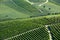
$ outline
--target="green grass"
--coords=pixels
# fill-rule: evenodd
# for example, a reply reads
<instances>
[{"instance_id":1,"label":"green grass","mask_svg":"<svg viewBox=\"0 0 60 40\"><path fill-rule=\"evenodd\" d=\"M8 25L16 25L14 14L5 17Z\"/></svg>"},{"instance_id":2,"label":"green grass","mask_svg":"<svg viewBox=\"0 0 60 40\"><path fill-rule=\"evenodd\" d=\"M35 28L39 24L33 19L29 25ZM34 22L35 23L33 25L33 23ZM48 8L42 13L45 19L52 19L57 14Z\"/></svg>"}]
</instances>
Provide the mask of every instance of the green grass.
<instances>
[{"instance_id":1,"label":"green grass","mask_svg":"<svg viewBox=\"0 0 60 40\"><path fill-rule=\"evenodd\" d=\"M35 29L39 27L39 29L25 34L17 37L18 38L14 38L10 40L20 40L18 39L25 40L23 39L27 40L25 39L29 40L27 39L34 40L49 40L49 36L47 31L45 25L51 25L49 27L52 35L52 39L55 40L60 40L60 35L59 37L60 33L60 28L59 30L60 22L60 14L56 15L52 15L52 13L60 13L60 9L59 2L58 0L50 0L52 1L48 0L50 1L46 4L39 7L35 5L32 5L27 2L24 0L0 0L0 40L3 40L10 37L15 36L22 33L26 32L30 30ZM32 16L37 16L35 17L29 18ZM50 13L50 15L47 14ZM48 9L51 8L50 10ZM42 1L44 0L40 0ZM42 16L43 15L45 16ZM47 15L49 16L46 16ZM12 20L13 19L15 20Z\"/></svg>"},{"instance_id":2,"label":"green grass","mask_svg":"<svg viewBox=\"0 0 60 40\"><path fill-rule=\"evenodd\" d=\"M27 14L23 14L25 13L17 11L14 9L9 7L2 3L0 5L0 19L12 18L14 19L19 18L26 18L30 16ZM8 15L8 17L5 16Z\"/></svg>"},{"instance_id":3,"label":"green grass","mask_svg":"<svg viewBox=\"0 0 60 40\"><path fill-rule=\"evenodd\" d=\"M48 40L49 38L49 36L47 30L46 31L45 27L40 27L40 28L34 31L32 31L23 35L21 35L17 37L10 39L13 40L29 40L27 39L32 40Z\"/></svg>"},{"instance_id":4,"label":"green grass","mask_svg":"<svg viewBox=\"0 0 60 40\"><path fill-rule=\"evenodd\" d=\"M51 13L60 13L60 6L52 3L50 2L48 2L48 3L44 5L40 7L43 8L43 6L45 6L44 10L45 8L47 10ZM51 10L48 9L51 8Z\"/></svg>"},{"instance_id":5,"label":"green grass","mask_svg":"<svg viewBox=\"0 0 60 40\"><path fill-rule=\"evenodd\" d=\"M7 17L4 16L8 15L8 18L12 18L12 19L16 18L14 19L19 18L27 18L33 15L35 16L36 15L40 15L41 14L38 9L37 9L24 0L4 0L0 1L0 6L1 4L0 9L0 16L1 14L0 18L4 19L5 18L6 20Z\"/></svg>"},{"instance_id":6,"label":"green grass","mask_svg":"<svg viewBox=\"0 0 60 40\"><path fill-rule=\"evenodd\" d=\"M0 22L0 39L2 40L7 38L10 37L17 35L30 30L40 27L44 27L42 26L49 24L47 25L51 24L60 23L60 16L55 16L57 17L51 16L47 16L43 17L33 18L27 19L17 20L13 21L15 20L9 21Z\"/></svg>"},{"instance_id":7,"label":"green grass","mask_svg":"<svg viewBox=\"0 0 60 40\"><path fill-rule=\"evenodd\" d=\"M0 5L0 19L10 19L23 18L29 18L30 16L34 16L38 17L36 16L48 15L49 12L50 14L53 13L60 13L59 9L60 11L60 6L59 6L55 4L50 2L50 1L46 4L40 7L35 7L35 5L32 5L27 2L24 0L1 0L0 3L1 7ZM43 6L46 6L44 9ZM51 10L48 9L51 8ZM41 0L43 1L45 0ZM40 12L40 10L41 10L41 11Z\"/></svg>"},{"instance_id":8,"label":"green grass","mask_svg":"<svg viewBox=\"0 0 60 40\"><path fill-rule=\"evenodd\" d=\"M57 4L55 5L60 5L60 1L58 0L48 0L51 2Z\"/></svg>"},{"instance_id":9,"label":"green grass","mask_svg":"<svg viewBox=\"0 0 60 40\"><path fill-rule=\"evenodd\" d=\"M34 6L43 12L42 14L46 15L49 14L51 15L55 13L60 13L60 5L57 5L49 0L49 2L41 6L32 5ZM49 9L50 7L50 11ZM55 1L56 0L54 0L54 1ZM45 6L45 7L44 8L44 6Z\"/></svg>"},{"instance_id":10,"label":"green grass","mask_svg":"<svg viewBox=\"0 0 60 40\"><path fill-rule=\"evenodd\" d=\"M6 39L6 38L14 36L22 33L33 29L36 28L41 27L41 25L35 23L29 22L24 22L26 21L20 22L21 21L18 21L14 22L9 22L0 24L0 40Z\"/></svg>"}]
</instances>

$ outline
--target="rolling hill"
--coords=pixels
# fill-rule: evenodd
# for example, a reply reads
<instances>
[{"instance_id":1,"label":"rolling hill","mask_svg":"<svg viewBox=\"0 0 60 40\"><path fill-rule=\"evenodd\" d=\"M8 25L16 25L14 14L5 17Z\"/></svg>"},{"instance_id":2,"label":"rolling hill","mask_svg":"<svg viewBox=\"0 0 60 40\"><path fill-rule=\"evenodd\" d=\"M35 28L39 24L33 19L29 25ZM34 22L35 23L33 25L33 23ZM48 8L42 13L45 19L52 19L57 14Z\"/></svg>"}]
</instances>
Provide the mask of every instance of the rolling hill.
<instances>
[{"instance_id":1,"label":"rolling hill","mask_svg":"<svg viewBox=\"0 0 60 40\"><path fill-rule=\"evenodd\" d=\"M60 40L60 1L58 0L0 0L0 40Z\"/></svg>"},{"instance_id":2,"label":"rolling hill","mask_svg":"<svg viewBox=\"0 0 60 40\"><path fill-rule=\"evenodd\" d=\"M38 3L36 3L32 5L25 0L1 0L0 3L0 16L1 14L0 19L5 20L11 19L15 19L28 18L31 16L33 17L36 16L36 17L39 16L51 14L58 13L60 13L59 9L60 11L59 7L60 9L60 6L56 5L57 4L52 3L49 1L48 3L44 4L43 3L47 0L43 0L39 2L43 2L41 3L36 4ZM41 6L37 6L40 5L42 4L44 5ZM50 7L51 10L49 10ZM44 7L45 5L45 9ZM31 1L32 1L33 0L31 0ZM37 2L38 2L38 1L37 0ZM53 7L53 5L54 5L54 6ZM55 7L57 8L54 8Z\"/></svg>"},{"instance_id":3,"label":"rolling hill","mask_svg":"<svg viewBox=\"0 0 60 40\"><path fill-rule=\"evenodd\" d=\"M47 31L46 27L44 26L47 25L48 25L60 23L60 16L58 15L57 17L57 14L54 18L54 16L45 16L36 18L32 18L19 20L14 20L8 21L0 22L0 40L2 40L10 37L16 38L12 36L14 36L25 32L30 30L34 30L33 29L42 27L43 29L44 30ZM31 34L31 36L34 35L36 34ZM40 36L43 38L42 36L45 36L43 35ZM48 34L44 34L47 35L48 37ZM41 30L39 29L38 29L36 30ZM42 32L45 33L43 31ZM37 34L39 34L38 32ZM32 39L34 39L33 37ZM47 39L47 40L49 39L50 38ZM57 26L58 26L58 25L57 24ZM43 33L41 33L41 34L42 34ZM17 37L18 37L18 36L17 35ZM37 35L37 37L38 37L38 36ZM11 39L12 39L13 38L11 38ZM19 39L18 38L18 40L19 40ZM46 29L46 30L45 30L45 29ZM46 40L46 39L45 39L45 40Z\"/></svg>"}]
</instances>

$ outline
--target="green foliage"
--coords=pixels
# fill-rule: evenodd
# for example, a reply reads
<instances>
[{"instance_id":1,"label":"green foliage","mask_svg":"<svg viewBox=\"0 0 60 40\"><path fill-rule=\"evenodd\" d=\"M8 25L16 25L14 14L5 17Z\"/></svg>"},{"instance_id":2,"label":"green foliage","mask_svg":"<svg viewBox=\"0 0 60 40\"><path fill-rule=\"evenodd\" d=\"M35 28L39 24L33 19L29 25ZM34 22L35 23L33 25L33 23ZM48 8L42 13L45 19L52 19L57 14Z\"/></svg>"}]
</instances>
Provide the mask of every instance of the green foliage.
<instances>
[{"instance_id":1,"label":"green foliage","mask_svg":"<svg viewBox=\"0 0 60 40\"><path fill-rule=\"evenodd\" d=\"M56 23L58 24L53 24L49 27L52 35L52 39L55 40L60 40L60 23Z\"/></svg>"},{"instance_id":2,"label":"green foliage","mask_svg":"<svg viewBox=\"0 0 60 40\"><path fill-rule=\"evenodd\" d=\"M10 37L17 35L30 30L40 27L44 27L42 26L45 25L49 24L47 25L52 24L59 23L60 21L60 17L59 16L57 17L44 17L32 19L24 19L23 21L23 18L20 22L20 20L10 21L1 22L0 25L0 39L4 39Z\"/></svg>"},{"instance_id":3,"label":"green foliage","mask_svg":"<svg viewBox=\"0 0 60 40\"><path fill-rule=\"evenodd\" d=\"M59 0L48 0L50 1L46 4L42 6L36 7L35 6L40 4L38 3L35 5L36 4L32 5L30 4L24 0L0 0L0 40L3 40L7 38L12 37L16 35L21 34L28 31L38 28L39 28L39 29L29 32L23 35L18 36L18 37L11 39L12 40L21 40L19 39L24 40L29 40L27 39L32 40L49 40L49 37L48 32L45 26L46 25L51 25L48 27L50 30L52 35L51 35L53 40L60 40L60 35L59 37L60 33L60 15L56 15L59 14L60 14L60 6L59 7L60 4L60 2ZM41 1L41 2L44 0L40 0L36 1L38 0L33 0L35 2ZM44 16L46 15L51 15L49 16ZM22 19L24 18L29 18L27 19ZM38 16L42 16L43 17L38 17ZM29 0L31 1L33 1L31 0ZM54 3L55 3L57 3L55 4ZM58 4L58 5L55 5ZM33 17L35 18L32 18Z\"/></svg>"},{"instance_id":4,"label":"green foliage","mask_svg":"<svg viewBox=\"0 0 60 40\"><path fill-rule=\"evenodd\" d=\"M41 26L43 27L41 27L38 29L34 31L32 31L23 35L21 35L10 40L48 40L49 38L49 36L47 30L46 31L45 27Z\"/></svg>"},{"instance_id":5,"label":"green foliage","mask_svg":"<svg viewBox=\"0 0 60 40\"><path fill-rule=\"evenodd\" d=\"M41 27L41 25L36 23L23 21L22 22L20 21L14 21L12 22L0 23L0 39L2 40L6 38L11 37L15 35L17 35L27 31L31 30L35 28Z\"/></svg>"}]
</instances>

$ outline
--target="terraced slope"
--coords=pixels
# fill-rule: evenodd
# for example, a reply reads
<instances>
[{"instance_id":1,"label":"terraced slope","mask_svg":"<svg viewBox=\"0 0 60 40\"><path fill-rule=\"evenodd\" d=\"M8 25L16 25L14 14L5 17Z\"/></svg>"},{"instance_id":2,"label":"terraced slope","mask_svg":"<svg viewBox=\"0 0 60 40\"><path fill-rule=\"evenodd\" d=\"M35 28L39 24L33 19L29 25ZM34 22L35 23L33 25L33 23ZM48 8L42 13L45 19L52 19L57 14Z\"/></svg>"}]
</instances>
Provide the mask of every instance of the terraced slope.
<instances>
[{"instance_id":1,"label":"terraced slope","mask_svg":"<svg viewBox=\"0 0 60 40\"><path fill-rule=\"evenodd\" d=\"M53 40L60 40L60 23L56 23L58 24L52 24L49 28L51 32Z\"/></svg>"},{"instance_id":2,"label":"terraced slope","mask_svg":"<svg viewBox=\"0 0 60 40\"><path fill-rule=\"evenodd\" d=\"M60 33L60 4L58 0L46 0L48 1L44 0L32 0L34 1L30 0L29 1L33 3L31 6L31 3L27 2L29 0L0 0L0 40L60 40L60 35L59 37Z\"/></svg>"},{"instance_id":3,"label":"terraced slope","mask_svg":"<svg viewBox=\"0 0 60 40\"><path fill-rule=\"evenodd\" d=\"M0 40L7 39L5 38L13 37L14 36L25 32L39 27L43 27L44 28L43 26L53 24L60 23L60 16L55 15L57 16L56 17L52 16L47 16L35 18L25 19L21 20L17 20L13 21L15 20L10 21L0 22ZM43 31L43 33L44 33L44 32Z\"/></svg>"},{"instance_id":4,"label":"terraced slope","mask_svg":"<svg viewBox=\"0 0 60 40\"><path fill-rule=\"evenodd\" d=\"M37 29L33 31L33 29L31 32L27 32L27 33L21 35L11 39L12 40L49 40L49 36L47 30L46 31L45 27L41 27Z\"/></svg>"}]
</instances>

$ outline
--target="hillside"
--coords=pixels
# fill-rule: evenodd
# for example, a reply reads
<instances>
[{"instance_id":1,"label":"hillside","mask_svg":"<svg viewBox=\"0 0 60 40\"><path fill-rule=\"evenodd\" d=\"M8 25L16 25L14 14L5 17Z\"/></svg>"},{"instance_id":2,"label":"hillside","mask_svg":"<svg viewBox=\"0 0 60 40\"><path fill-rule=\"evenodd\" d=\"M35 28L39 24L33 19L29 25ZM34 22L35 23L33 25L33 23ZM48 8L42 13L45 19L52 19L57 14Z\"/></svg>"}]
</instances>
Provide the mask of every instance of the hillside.
<instances>
[{"instance_id":1,"label":"hillside","mask_svg":"<svg viewBox=\"0 0 60 40\"><path fill-rule=\"evenodd\" d=\"M49 1L48 3L44 4L43 3L46 1L47 0L44 0L40 1L40 3L36 3L32 5L28 2L25 0L1 0L0 3L0 19L4 20L15 19L28 18L32 16L32 17L37 16L35 17L45 15L49 15L57 13L59 14L60 13L59 9L60 11L59 7L60 9L60 6L56 5L57 4L52 3ZM43 4L43 5L41 6L37 6L40 5L42 4ZM50 7L50 11L49 9ZM31 0L31 1L32 1L33 0ZM36 2L36 1L35 0L35 2ZM37 0L37 2L38 2L38 1ZM54 5L54 6L53 7L53 5ZM45 7L44 8L44 6L45 6ZM55 7L57 8L54 8ZM42 2L42 3L41 3L41 2Z\"/></svg>"},{"instance_id":2,"label":"hillside","mask_svg":"<svg viewBox=\"0 0 60 40\"><path fill-rule=\"evenodd\" d=\"M23 19L20 21L21 20L17 20L13 21L15 20L8 21L0 22L0 32L1 30L0 34L0 38L1 40L11 37L15 36L16 35L20 34L33 29L38 28L42 27L42 28L46 29L45 31L47 32L47 29L45 27L43 26L48 25L60 23L60 16L56 16L58 15L54 16L47 16L35 18ZM42 36L44 36L45 34L41 36L43 38ZM31 36L34 35L33 33ZM47 36L49 34L46 34L46 35ZM48 40L50 38L46 39ZM57 24L57 26L58 26L58 25ZM39 29L39 30L40 30L41 29ZM37 34L38 34L38 33L37 32ZM41 32L41 34L42 34L42 33ZM22 35L21 34L21 36L22 36ZM3 38L3 36L4 36L4 37ZM17 37L18 37L18 36L17 35ZM16 37L14 37L14 38L15 38ZM29 36L29 38L30 38L30 37ZM13 38L11 38L11 39L12 39ZM38 39L38 38L37 37L37 39ZM37 29L37 30L38 30L38 29Z\"/></svg>"},{"instance_id":3,"label":"hillside","mask_svg":"<svg viewBox=\"0 0 60 40\"><path fill-rule=\"evenodd\" d=\"M15 1L17 0L3 0L1 1L0 2L0 16L1 14L0 18L2 19L7 18L5 19L9 18L13 19L16 18L14 19L19 18L25 18L29 17L33 15L38 15L40 14L39 10L34 7L25 1L23 0L20 1L20 0ZM30 8L30 9L29 10L29 8ZM36 14L36 13L37 13L38 14Z\"/></svg>"},{"instance_id":4,"label":"hillside","mask_svg":"<svg viewBox=\"0 0 60 40\"><path fill-rule=\"evenodd\" d=\"M58 0L0 0L0 40L60 40L60 1Z\"/></svg>"},{"instance_id":5,"label":"hillside","mask_svg":"<svg viewBox=\"0 0 60 40\"><path fill-rule=\"evenodd\" d=\"M60 1L58 0L50 0L50 2L57 4L55 5L60 5Z\"/></svg>"}]
</instances>

